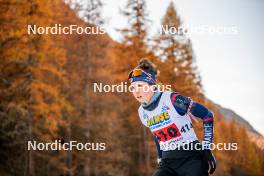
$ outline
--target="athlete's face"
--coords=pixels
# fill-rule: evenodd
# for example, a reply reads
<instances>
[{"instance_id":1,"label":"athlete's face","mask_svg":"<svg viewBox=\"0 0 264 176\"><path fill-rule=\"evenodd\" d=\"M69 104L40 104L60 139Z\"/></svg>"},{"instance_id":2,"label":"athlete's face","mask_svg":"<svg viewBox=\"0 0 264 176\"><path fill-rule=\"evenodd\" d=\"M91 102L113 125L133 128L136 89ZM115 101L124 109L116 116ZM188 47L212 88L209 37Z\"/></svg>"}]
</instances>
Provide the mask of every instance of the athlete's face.
<instances>
[{"instance_id":1,"label":"athlete's face","mask_svg":"<svg viewBox=\"0 0 264 176\"><path fill-rule=\"evenodd\" d=\"M153 95L154 95L154 88L153 86L148 84L148 83L141 81L137 81L132 83L131 84L131 89L135 98L141 103L148 103Z\"/></svg>"}]
</instances>

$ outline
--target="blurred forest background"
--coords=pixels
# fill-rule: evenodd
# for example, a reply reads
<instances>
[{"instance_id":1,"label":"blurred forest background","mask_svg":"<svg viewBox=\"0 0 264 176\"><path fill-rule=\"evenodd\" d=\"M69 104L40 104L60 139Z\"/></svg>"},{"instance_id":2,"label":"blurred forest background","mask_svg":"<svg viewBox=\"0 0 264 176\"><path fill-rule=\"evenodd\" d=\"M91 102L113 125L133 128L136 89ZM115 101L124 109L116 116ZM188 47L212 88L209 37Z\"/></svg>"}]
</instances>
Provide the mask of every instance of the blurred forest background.
<instances>
[{"instance_id":1,"label":"blurred forest background","mask_svg":"<svg viewBox=\"0 0 264 176\"><path fill-rule=\"evenodd\" d=\"M201 102L211 109L215 115L215 142L238 142L238 151L214 151L218 162L218 167L215 175L224 176L239 175L264 175L264 151L263 137L242 118L230 110L222 107L205 97L201 80L195 61L195 55L192 49L192 42L184 34L174 35L159 34L150 38L147 32L150 26L144 0L128 0L127 5L121 12L128 20L127 28L119 30L123 37L122 42L113 41L107 34L101 35L62 35L27 35L27 24L35 24L39 26L52 26L57 23L66 26L73 24L80 26L101 26L105 20L101 18L100 11L102 4L99 0L88 0L86 7L72 1L54 0L0 0L0 126L0 175L6 176L10 175L71 176L150 176L156 167L156 150L150 132L140 123L137 112L138 104L129 93L94 93L91 86L94 82L106 84L118 84L122 81L126 81L128 72L135 66L140 58L147 57L157 64L160 74L159 78L160 84L171 84L174 90ZM73 140L80 142L106 142L106 151L27 151L27 141L34 140L45 142L52 142L56 139L60 139L65 142ZM177 28L183 24L172 2L162 18L162 24ZM200 138L204 132L201 124L194 124Z\"/></svg>"}]
</instances>

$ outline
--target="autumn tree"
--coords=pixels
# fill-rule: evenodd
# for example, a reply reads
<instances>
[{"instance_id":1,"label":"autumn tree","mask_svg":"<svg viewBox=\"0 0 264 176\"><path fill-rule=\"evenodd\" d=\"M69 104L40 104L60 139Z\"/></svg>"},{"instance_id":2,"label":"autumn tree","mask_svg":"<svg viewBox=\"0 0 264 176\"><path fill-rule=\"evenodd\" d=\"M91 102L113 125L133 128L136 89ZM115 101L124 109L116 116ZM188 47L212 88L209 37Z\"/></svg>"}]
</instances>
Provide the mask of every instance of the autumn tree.
<instances>
[{"instance_id":1,"label":"autumn tree","mask_svg":"<svg viewBox=\"0 0 264 176\"><path fill-rule=\"evenodd\" d=\"M160 66L161 75L160 80L165 84L172 85L173 90L177 91L187 96L190 96L194 98L197 98L202 95L202 87L200 77L197 71L197 67L195 65L195 56L193 51L191 42L184 33L187 31L183 31L183 27L182 22L175 9L173 2L171 2L167 9L165 14L162 20L162 26L160 30L160 35L154 41L158 44L155 48L158 55L159 55L163 62Z\"/></svg>"},{"instance_id":2,"label":"autumn tree","mask_svg":"<svg viewBox=\"0 0 264 176\"><path fill-rule=\"evenodd\" d=\"M148 17L147 19L146 2L143 0L128 0L125 8L121 12L128 21L128 25L126 28L119 30L122 37L121 42L114 45L115 56L113 60L114 69L113 70L114 81L117 83L127 81L127 76L130 70L137 66L139 59L146 57L152 60L154 56L149 49L147 43L147 33L149 22ZM117 98L121 100L122 104L121 103L118 111L117 111L120 115L120 120L123 124L124 136L120 139L127 139L123 141L123 149L126 154L126 162L128 162L129 168L128 175L148 175L151 173L150 168L150 159L151 155L149 144L150 139L153 144L153 139L151 139L150 134L145 127L142 126L139 121L137 112L136 110L138 107L137 103L132 99L132 96L126 93L124 94L117 95ZM136 125L139 128L135 128Z\"/></svg>"},{"instance_id":3,"label":"autumn tree","mask_svg":"<svg viewBox=\"0 0 264 176\"><path fill-rule=\"evenodd\" d=\"M66 83L65 75L62 69L65 62L65 54L63 49L57 47L49 36L36 34L28 34L27 25L46 26L50 26L52 23L51 19L52 13L51 8L53 1L30 0L21 2L15 1L1 1L1 28L3 32L1 32L1 63L0 67L1 73L1 111L4 116L9 117L4 119L7 123L12 123L15 128L6 130L5 136L12 132L19 133L23 130L21 134L26 133L25 137L20 138L18 143L14 142L16 140L5 142L5 145L16 147L18 144L26 146L28 141L51 141L59 136L57 133L59 126L63 126L64 122L62 111L68 111L70 106L60 91L60 86ZM14 165L18 167L23 166L23 171L12 166L6 168L14 168L7 171L14 174L23 172L27 175L34 175L42 171L43 168L34 169L37 163L50 162L50 169L59 169L57 164L52 165L53 161L57 159L55 155L51 155L51 153L27 151L23 148L18 155L24 158L27 162L23 165ZM15 123L14 119L19 119ZM10 152L9 156L14 156ZM21 126L21 129L16 127ZM7 162L6 165L11 164Z\"/></svg>"},{"instance_id":4,"label":"autumn tree","mask_svg":"<svg viewBox=\"0 0 264 176\"><path fill-rule=\"evenodd\" d=\"M109 42L112 40L106 35L84 35L73 34L64 39L63 37L59 43L66 50L67 60L65 67L70 86L67 86L65 90L68 94L67 98L71 103L73 107L73 111L67 115L68 119L68 130L63 129L66 139L77 140L81 142L105 142L107 146L105 151L69 151L68 164L68 168L72 175L107 175L111 173L115 175L124 174L123 163L119 165L116 164L123 158L120 148L119 149L121 140L117 134L120 124L117 119L116 109L120 108L115 103L112 93L96 92L94 90L94 84L111 84L111 71L110 62L112 55L107 48L111 48ZM71 24L78 24L78 26L87 27L98 27L98 21L103 21L100 17L100 9L101 7L94 4L87 4L91 9L85 13L84 14L83 20L75 17L81 12L74 11L73 13L63 6L62 12L67 12L67 14L62 14L63 18L58 17L60 23L64 25ZM95 1L90 1L87 3L95 3ZM92 16L87 16L87 12ZM97 15L92 15L95 11ZM80 7L85 8L85 6Z\"/></svg>"},{"instance_id":5,"label":"autumn tree","mask_svg":"<svg viewBox=\"0 0 264 176\"><path fill-rule=\"evenodd\" d=\"M103 2L102 4L101 0L88 0L87 3L86 8L84 8L84 19L89 23L94 25L101 26L104 22L103 17L102 19L101 11L103 6Z\"/></svg>"}]
</instances>

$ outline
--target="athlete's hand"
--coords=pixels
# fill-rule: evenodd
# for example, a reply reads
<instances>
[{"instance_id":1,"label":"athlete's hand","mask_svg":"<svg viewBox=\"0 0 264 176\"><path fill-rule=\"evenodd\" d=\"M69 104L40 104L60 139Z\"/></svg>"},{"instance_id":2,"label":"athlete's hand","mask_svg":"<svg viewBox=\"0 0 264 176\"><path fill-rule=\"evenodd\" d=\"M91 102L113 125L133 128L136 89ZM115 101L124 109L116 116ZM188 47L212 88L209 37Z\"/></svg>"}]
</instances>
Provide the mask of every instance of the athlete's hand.
<instances>
[{"instance_id":1,"label":"athlete's hand","mask_svg":"<svg viewBox=\"0 0 264 176\"><path fill-rule=\"evenodd\" d=\"M162 159L161 158L157 158L157 163L159 168L160 167L162 163Z\"/></svg>"},{"instance_id":2,"label":"athlete's hand","mask_svg":"<svg viewBox=\"0 0 264 176\"><path fill-rule=\"evenodd\" d=\"M216 160L212 152L210 151L212 150L204 150L204 157L205 161L209 164L209 174L213 174L215 172L216 168Z\"/></svg>"}]
</instances>

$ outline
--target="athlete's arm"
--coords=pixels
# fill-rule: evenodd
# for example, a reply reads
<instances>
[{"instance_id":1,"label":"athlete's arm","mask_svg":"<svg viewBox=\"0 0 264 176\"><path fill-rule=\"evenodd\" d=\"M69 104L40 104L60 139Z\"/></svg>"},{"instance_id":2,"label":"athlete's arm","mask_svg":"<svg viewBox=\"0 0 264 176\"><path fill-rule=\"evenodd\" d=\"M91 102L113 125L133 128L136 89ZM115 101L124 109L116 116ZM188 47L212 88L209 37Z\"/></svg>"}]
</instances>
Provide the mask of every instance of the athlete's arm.
<instances>
[{"instance_id":1,"label":"athlete's arm","mask_svg":"<svg viewBox=\"0 0 264 176\"><path fill-rule=\"evenodd\" d=\"M173 105L175 109L180 115L184 115L189 112L194 116L199 118L203 120L204 132L204 142L205 142L203 146L205 147L204 154L204 158L208 163L210 165L209 172L211 174L213 174L216 169L216 161L209 147L209 146L213 141L213 126L214 118L213 113L200 103L194 102L189 98L183 96L175 92L171 94L171 100Z\"/></svg>"},{"instance_id":2,"label":"athlete's arm","mask_svg":"<svg viewBox=\"0 0 264 176\"><path fill-rule=\"evenodd\" d=\"M174 91L171 95L171 100L173 105L175 109L180 115L184 115L189 111L191 114L192 115L198 118L202 119L203 123L204 131L204 137L205 147L208 147L211 142L212 144L213 140L213 127L214 117L213 113L206 108L206 107L201 104L197 102L192 102L192 100L175 92Z\"/></svg>"},{"instance_id":3,"label":"athlete's arm","mask_svg":"<svg viewBox=\"0 0 264 176\"><path fill-rule=\"evenodd\" d=\"M157 136L153 136L156 146L157 152L157 157L158 155L157 160L158 164L161 160L162 156L162 151L160 150L160 146L158 141L156 137Z\"/></svg>"}]
</instances>

